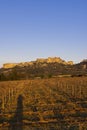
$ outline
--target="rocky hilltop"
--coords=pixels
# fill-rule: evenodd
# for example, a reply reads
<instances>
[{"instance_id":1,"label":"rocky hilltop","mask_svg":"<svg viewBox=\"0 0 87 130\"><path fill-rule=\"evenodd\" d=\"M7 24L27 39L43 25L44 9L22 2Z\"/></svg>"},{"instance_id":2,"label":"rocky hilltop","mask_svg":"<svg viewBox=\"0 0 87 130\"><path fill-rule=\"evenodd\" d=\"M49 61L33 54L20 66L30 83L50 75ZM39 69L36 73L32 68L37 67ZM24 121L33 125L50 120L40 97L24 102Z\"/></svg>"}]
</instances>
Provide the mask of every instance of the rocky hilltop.
<instances>
[{"instance_id":1,"label":"rocky hilltop","mask_svg":"<svg viewBox=\"0 0 87 130\"><path fill-rule=\"evenodd\" d=\"M7 68L5 69L9 68L13 68L17 66L22 66L20 67L27 66L33 66L31 65L42 63L42 64L47 63L57 63L67 65L73 65L73 61L68 61L67 63L64 59L63 61L60 57L48 57L47 59L41 58L36 59L36 61L27 62L15 63L9 63L3 64L3 68Z\"/></svg>"},{"instance_id":2,"label":"rocky hilltop","mask_svg":"<svg viewBox=\"0 0 87 130\"><path fill-rule=\"evenodd\" d=\"M3 68L0 69L0 81L15 80L29 79L38 78L36 77L41 78L46 78L60 76L66 76L64 75L71 76L87 76L87 60L83 60L83 61L77 64L73 64L73 62L71 61L65 62L67 61L63 60L59 57L49 57L45 59L43 58L35 59L37 60L29 62L13 63L8 63L3 65Z\"/></svg>"},{"instance_id":3,"label":"rocky hilltop","mask_svg":"<svg viewBox=\"0 0 87 130\"><path fill-rule=\"evenodd\" d=\"M13 63L5 63L4 65L3 63L3 68L12 68L16 66L17 65L19 64Z\"/></svg>"}]
</instances>

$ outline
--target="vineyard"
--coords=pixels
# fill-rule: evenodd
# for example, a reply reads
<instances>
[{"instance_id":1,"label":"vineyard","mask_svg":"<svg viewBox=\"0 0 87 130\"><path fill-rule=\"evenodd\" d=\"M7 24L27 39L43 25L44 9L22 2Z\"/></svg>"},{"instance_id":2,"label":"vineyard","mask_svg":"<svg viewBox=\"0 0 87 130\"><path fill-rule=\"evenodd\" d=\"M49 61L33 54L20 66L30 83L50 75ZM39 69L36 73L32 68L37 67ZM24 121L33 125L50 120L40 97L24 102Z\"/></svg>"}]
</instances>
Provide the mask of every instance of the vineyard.
<instances>
[{"instance_id":1,"label":"vineyard","mask_svg":"<svg viewBox=\"0 0 87 130\"><path fill-rule=\"evenodd\" d=\"M12 81L0 82L0 124L9 124L13 118L14 117L16 117L20 123L20 121L18 115L21 116L22 123L29 124L35 123L38 122L39 124L44 123L51 123L52 130L58 130L57 126L58 127L62 127L59 129L66 129L75 130L87 130L87 77L66 77L64 78L56 78L42 79L26 80L16 81ZM54 125L55 123L55 129L54 127L53 123Z\"/></svg>"}]
</instances>

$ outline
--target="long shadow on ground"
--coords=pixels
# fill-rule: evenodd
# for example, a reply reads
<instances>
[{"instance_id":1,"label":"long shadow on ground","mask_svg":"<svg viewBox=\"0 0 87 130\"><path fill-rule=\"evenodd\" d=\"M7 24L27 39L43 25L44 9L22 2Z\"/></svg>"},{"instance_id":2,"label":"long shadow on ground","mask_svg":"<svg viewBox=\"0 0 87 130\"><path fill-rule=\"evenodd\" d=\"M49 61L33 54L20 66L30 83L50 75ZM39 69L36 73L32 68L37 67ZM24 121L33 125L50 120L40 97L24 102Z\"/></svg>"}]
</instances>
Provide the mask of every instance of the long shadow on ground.
<instances>
[{"instance_id":1,"label":"long shadow on ground","mask_svg":"<svg viewBox=\"0 0 87 130\"><path fill-rule=\"evenodd\" d=\"M11 118L10 123L9 130L23 130L23 96L21 95L19 95L17 101L17 106L16 111L14 117L12 117L12 120Z\"/></svg>"}]
</instances>

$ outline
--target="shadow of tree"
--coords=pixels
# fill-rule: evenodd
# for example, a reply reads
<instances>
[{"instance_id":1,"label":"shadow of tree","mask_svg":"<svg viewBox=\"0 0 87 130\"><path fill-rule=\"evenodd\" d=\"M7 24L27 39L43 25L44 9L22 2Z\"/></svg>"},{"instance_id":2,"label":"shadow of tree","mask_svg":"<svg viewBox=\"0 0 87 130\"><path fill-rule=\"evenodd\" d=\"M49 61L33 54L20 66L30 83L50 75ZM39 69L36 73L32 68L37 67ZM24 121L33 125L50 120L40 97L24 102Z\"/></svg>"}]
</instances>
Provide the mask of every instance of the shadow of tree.
<instances>
[{"instance_id":1,"label":"shadow of tree","mask_svg":"<svg viewBox=\"0 0 87 130\"><path fill-rule=\"evenodd\" d=\"M15 114L10 121L10 123L9 130L23 130L23 96L21 95L19 95L17 101L17 106Z\"/></svg>"}]
</instances>

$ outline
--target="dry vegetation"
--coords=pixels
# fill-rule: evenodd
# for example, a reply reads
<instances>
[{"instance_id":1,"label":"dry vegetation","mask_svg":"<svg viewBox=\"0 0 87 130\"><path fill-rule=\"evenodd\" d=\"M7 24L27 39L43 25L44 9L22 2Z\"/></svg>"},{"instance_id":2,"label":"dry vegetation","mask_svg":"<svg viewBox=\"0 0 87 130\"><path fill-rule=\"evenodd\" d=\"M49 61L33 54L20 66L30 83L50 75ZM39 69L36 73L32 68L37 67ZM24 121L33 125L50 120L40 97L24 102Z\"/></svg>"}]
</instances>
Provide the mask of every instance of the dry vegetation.
<instances>
[{"instance_id":1,"label":"dry vegetation","mask_svg":"<svg viewBox=\"0 0 87 130\"><path fill-rule=\"evenodd\" d=\"M67 127L66 129L70 128L70 130L76 128L75 130L87 130L86 127L87 129L87 77L67 77L65 78L58 78L42 79L26 80L18 81L14 81L0 82L0 120L1 124L5 122L9 122L12 118L14 115L16 110L21 108L17 106L18 98L21 95L23 102L22 111L23 109L23 123L27 124L32 123L38 122L41 123L52 123L52 125L55 124L55 130L56 130L59 124L64 124L59 126L61 126L61 129L65 129L65 127Z\"/></svg>"}]
</instances>

